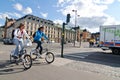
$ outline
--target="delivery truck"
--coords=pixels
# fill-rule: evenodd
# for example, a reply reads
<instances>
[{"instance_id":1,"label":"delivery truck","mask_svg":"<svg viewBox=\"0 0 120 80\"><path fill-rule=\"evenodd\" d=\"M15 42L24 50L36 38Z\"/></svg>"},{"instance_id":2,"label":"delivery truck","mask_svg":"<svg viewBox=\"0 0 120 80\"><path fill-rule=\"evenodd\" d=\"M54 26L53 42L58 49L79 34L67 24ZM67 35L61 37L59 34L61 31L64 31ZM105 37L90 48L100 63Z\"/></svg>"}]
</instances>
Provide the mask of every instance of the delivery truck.
<instances>
[{"instance_id":1,"label":"delivery truck","mask_svg":"<svg viewBox=\"0 0 120 80\"><path fill-rule=\"evenodd\" d=\"M120 54L120 25L108 25L104 26L100 26L100 46L103 50L107 50L110 49L111 50L113 54Z\"/></svg>"}]
</instances>

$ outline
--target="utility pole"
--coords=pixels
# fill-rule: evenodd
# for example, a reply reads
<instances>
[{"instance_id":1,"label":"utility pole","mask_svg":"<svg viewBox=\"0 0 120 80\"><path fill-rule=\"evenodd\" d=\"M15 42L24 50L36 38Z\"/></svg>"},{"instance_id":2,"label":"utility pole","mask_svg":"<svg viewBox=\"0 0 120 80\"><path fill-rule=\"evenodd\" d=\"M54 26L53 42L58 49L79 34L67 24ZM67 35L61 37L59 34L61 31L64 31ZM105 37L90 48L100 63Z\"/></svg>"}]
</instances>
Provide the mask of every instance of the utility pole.
<instances>
[{"instance_id":1,"label":"utility pole","mask_svg":"<svg viewBox=\"0 0 120 80\"><path fill-rule=\"evenodd\" d=\"M76 29L77 25L77 16L79 17L81 15L77 15L77 11L77 10L73 10L71 11L75 12L75 26L74 26ZM77 40L76 37L77 37L76 34L77 32L75 28L74 39L74 48L75 46L75 41Z\"/></svg>"},{"instance_id":2,"label":"utility pole","mask_svg":"<svg viewBox=\"0 0 120 80\"><path fill-rule=\"evenodd\" d=\"M63 57L64 45L64 41L65 29L65 25L67 25L70 21L70 14L67 14L66 24L65 22L63 22L62 27L62 33L61 46L61 56L63 59L64 55Z\"/></svg>"},{"instance_id":3,"label":"utility pole","mask_svg":"<svg viewBox=\"0 0 120 80\"><path fill-rule=\"evenodd\" d=\"M64 45L64 37L65 33L64 35L65 31L65 23L63 23L62 26L63 26L62 29L62 35L61 48L61 57L63 57L63 53Z\"/></svg>"}]
</instances>

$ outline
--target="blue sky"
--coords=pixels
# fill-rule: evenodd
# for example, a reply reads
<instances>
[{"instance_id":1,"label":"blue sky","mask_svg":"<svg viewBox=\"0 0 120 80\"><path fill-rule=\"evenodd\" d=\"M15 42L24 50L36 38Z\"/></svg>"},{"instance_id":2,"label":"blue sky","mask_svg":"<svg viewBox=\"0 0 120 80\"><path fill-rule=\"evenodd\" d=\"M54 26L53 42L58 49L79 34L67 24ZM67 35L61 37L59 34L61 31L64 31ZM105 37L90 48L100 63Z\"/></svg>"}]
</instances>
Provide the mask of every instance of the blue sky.
<instances>
[{"instance_id":1,"label":"blue sky","mask_svg":"<svg viewBox=\"0 0 120 80\"><path fill-rule=\"evenodd\" d=\"M0 25L4 25L5 19L6 16L10 18L14 18L17 19L27 14L32 14L39 17L47 19L52 20L56 23L61 23L66 20L65 19L66 14L69 13L71 14L71 21L70 23L73 27L74 23L74 17L75 13L71 11L74 10L72 9L77 10L77 14L81 16L79 17L77 17L77 25L81 26L81 28L85 28L89 30L91 32L95 32L99 31L99 26L102 25L120 24L120 0L2 0L0 3Z\"/></svg>"}]
</instances>

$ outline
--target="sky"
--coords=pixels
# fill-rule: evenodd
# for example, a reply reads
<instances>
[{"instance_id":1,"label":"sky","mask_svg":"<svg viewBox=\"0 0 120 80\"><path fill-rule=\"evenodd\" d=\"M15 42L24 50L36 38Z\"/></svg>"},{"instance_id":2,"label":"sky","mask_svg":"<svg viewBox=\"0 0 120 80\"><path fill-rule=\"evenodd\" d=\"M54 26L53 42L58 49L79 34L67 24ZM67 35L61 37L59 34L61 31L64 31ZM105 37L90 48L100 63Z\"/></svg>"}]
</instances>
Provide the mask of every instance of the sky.
<instances>
[{"instance_id":1,"label":"sky","mask_svg":"<svg viewBox=\"0 0 120 80\"><path fill-rule=\"evenodd\" d=\"M71 15L71 19L69 24L69 27L74 27L75 25L75 14L76 13L71 10L76 10L77 12L76 18L77 24L76 24L78 27L79 25L81 29L86 29L92 33L97 32L99 31L99 27L102 25L115 25L120 24L120 0L1 0L0 5L0 26L5 24L5 17L7 17L17 19L28 14L31 14L38 17L54 21L55 23L59 23L61 24L66 21L66 15L69 13ZM81 16L78 16L79 15Z\"/></svg>"}]
</instances>

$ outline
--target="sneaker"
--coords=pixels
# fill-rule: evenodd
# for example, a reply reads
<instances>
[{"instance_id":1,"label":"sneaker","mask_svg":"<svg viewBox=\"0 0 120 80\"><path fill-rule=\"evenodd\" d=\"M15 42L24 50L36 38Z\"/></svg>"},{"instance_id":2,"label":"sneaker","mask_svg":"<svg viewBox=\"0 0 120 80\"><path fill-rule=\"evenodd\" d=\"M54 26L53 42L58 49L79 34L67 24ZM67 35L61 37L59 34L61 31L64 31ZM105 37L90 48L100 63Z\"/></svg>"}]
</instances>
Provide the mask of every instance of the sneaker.
<instances>
[{"instance_id":1,"label":"sneaker","mask_svg":"<svg viewBox=\"0 0 120 80\"><path fill-rule=\"evenodd\" d=\"M14 55L11 56L15 59L18 59L18 57Z\"/></svg>"},{"instance_id":2,"label":"sneaker","mask_svg":"<svg viewBox=\"0 0 120 80\"><path fill-rule=\"evenodd\" d=\"M19 59L22 55L23 54L19 54Z\"/></svg>"}]
</instances>

